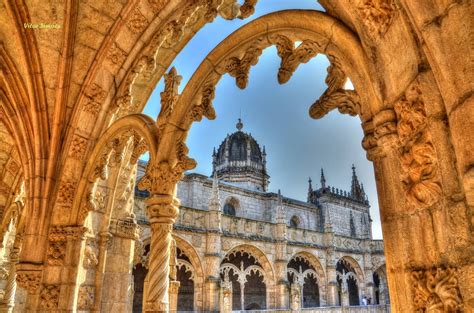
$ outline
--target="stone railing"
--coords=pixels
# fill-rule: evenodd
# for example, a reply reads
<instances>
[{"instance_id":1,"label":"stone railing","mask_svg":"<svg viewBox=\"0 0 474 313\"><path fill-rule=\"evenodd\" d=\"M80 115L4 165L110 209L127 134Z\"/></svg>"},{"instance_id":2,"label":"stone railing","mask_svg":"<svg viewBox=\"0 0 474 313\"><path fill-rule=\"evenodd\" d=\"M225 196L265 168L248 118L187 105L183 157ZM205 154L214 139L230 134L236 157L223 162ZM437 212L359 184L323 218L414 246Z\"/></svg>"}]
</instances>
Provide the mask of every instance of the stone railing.
<instances>
[{"instance_id":1,"label":"stone railing","mask_svg":"<svg viewBox=\"0 0 474 313\"><path fill-rule=\"evenodd\" d=\"M370 306L359 306L339 307L341 306L333 307L306 308L298 311L282 309L282 310L277 309L263 310L255 310L235 311L231 311L234 313L259 313L263 312L274 313L272 312L279 313L293 313L297 312L306 313L391 313L390 305L372 305Z\"/></svg>"}]
</instances>

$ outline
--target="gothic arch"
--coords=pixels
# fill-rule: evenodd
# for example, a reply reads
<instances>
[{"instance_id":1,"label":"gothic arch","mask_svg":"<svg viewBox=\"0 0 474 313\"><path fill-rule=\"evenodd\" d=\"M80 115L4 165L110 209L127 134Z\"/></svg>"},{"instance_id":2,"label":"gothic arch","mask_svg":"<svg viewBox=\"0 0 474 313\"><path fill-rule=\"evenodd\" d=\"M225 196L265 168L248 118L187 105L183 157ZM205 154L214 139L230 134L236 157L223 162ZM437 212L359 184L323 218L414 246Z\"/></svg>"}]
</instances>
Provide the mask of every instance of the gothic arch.
<instances>
[{"instance_id":1,"label":"gothic arch","mask_svg":"<svg viewBox=\"0 0 474 313\"><path fill-rule=\"evenodd\" d=\"M323 287L326 283L326 275L324 269L319 260L318 257L311 253L307 251L299 251L295 253L288 259L291 260L295 258L301 258L305 260L315 269L318 276L317 278L319 283L322 284L319 286Z\"/></svg>"},{"instance_id":2,"label":"gothic arch","mask_svg":"<svg viewBox=\"0 0 474 313\"><path fill-rule=\"evenodd\" d=\"M265 272L267 283L271 285L275 282L274 270L265 253L259 248L253 245L247 244L240 244L230 249L224 254L223 258L230 254L240 251L241 252L246 252L255 257L257 261L261 264L262 267Z\"/></svg>"},{"instance_id":3,"label":"gothic arch","mask_svg":"<svg viewBox=\"0 0 474 313\"><path fill-rule=\"evenodd\" d=\"M336 263L342 262L350 265L355 271L359 285L365 282L365 277L364 272L363 272L361 267L357 261L353 257L347 256L341 256Z\"/></svg>"},{"instance_id":4,"label":"gothic arch","mask_svg":"<svg viewBox=\"0 0 474 313\"><path fill-rule=\"evenodd\" d=\"M199 66L179 96L169 117L162 121L169 128L168 137L163 139L158 159L167 159L171 153L173 147L168 143L177 142L187 135L192 122L201 120L203 115L210 119L215 119L215 112L212 103L216 85L222 76L227 73L236 78L237 85L242 89L247 86L250 67L257 63L262 50L270 46L276 45L282 60L278 76L279 83L284 83L289 80L292 74L297 68L299 64L304 63L319 53L328 55L332 65L342 78L349 77L354 84L356 92L361 92L357 96L351 94L344 111L353 114L359 114L363 121L369 120L374 112L380 111L381 105L380 97L375 88L375 84L369 70L367 58L357 38L339 22L323 13L315 11L295 10L289 10L269 14L253 21L244 26L229 36L214 49ZM298 48L294 48L295 41L304 41ZM360 101L352 97L360 97ZM161 104L166 107L166 103Z\"/></svg>"},{"instance_id":5,"label":"gothic arch","mask_svg":"<svg viewBox=\"0 0 474 313\"><path fill-rule=\"evenodd\" d=\"M204 271L202 266L202 262L197 252L193 246L187 241L183 238L178 235L174 234L173 233L173 238L174 238L176 242L176 246L178 247L188 256L195 271L194 279L195 278L196 279L196 283L201 283L201 285L204 281Z\"/></svg>"}]
</instances>

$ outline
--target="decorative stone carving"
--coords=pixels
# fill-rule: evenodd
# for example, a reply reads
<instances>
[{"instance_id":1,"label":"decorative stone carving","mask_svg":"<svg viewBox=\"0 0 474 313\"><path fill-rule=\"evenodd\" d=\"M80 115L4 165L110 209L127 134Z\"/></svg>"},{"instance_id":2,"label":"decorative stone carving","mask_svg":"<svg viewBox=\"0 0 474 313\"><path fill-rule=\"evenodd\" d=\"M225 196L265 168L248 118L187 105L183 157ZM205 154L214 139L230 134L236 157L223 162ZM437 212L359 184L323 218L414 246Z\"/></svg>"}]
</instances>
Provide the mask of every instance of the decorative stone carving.
<instances>
[{"instance_id":1,"label":"decorative stone carving","mask_svg":"<svg viewBox=\"0 0 474 313\"><path fill-rule=\"evenodd\" d=\"M142 14L138 8L135 8L129 17L126 23L128 27L133 33L138 34L144 31L148 24L146 17Z\"/></svg>"},{"instance_id":2,"label":"decorative stone carving","mask_svg":"<svg viewBox=\"0 0 474 313\"><path fill-rule=\"evenodd\" d=\"M148 2L150 6L155 14L160 12L166 5L169 1L170 0L148 0Z\"/></svg>"},{"instance_id":3,"label":"decorative stone carving","mask_svg":"<svg viewBox=\"0 0 474 313\"><path fill-rule=\"evenodd\" d=\"M328 74L325 81L328 87L327 89L311 107L309 113L312 118L316 119L320 119L333 109L338 108L339 112L343 114L347 114L354 116L360 113L361 109L360 99L356 91L343 89L347 78L340 65L335 57L328 55L331 63L327 70Z\"/></svg>"},{"instance_id":4,"label":"decorative stone carving","mask_svg":"<svg viewBox=\"0 0 474 313\"><path fill-rule=\"evenodd\" d=\"M400 161L402 169L402 180L404 185L408 203L413 208L427 207L437 202L440 197L442 191L438 171L438 162L435 150L432 143L428 128L428 122L425 110L423 95L416 83L409 88L399 101L395 103L394 108L398 119L397 128L400 144Z\"/></svg>"},{"instance_id":5,"label":"decorative stone carving","mask_svg":"<svg viewBox=\"0 0 474 313\"><path fill-rule=\"evenodd\" d=\"M84 107L84 111L88 112L94 115L98 114L100 110L102 104L106 97L107 93L102 88L102 87L95 83L92 83L86 90L85 94L86 98L86 102Z\"/></svg>"},{"instance_id":6,"label":"decorative stone carving","mask_svg":"<svg viewBox=\"0 0 474 313\"><path fill-rule=\"evenodd\" d=\"M44 285L41 291L40 296L40 307L43 309L55 309L58 307L60 292L60 286L58 285Z\"/></svg>"},{"instance_id":7,"label":"decorative stone carving","mask_svg":"<svg viewBox=\"0 0 474 313\"><path fill-rule=\"evenodd\" d=\"M82 160L86 151L87 147L88 141L87 139L77 134L75 134L71 143L71 145L69 151L69 156L73 158L78 160Z\"/></svg>"},{"instance_id":8,"label":"decorative stone carving","mask_svg":"<svg viewBox=\"0 0 474 313\"><path fill-rule=\"evenodd\" d=\"M139 227L134 217L135 216L130 216L123 219L116 220L111 227L111 233L118 237L135 240L138 239L139 233Z\"/></svg>"},{"instance_id":9,"label":"decorative stone carving","mask_svg":"<svg viewBox=\"0 0 474 313\"><path fill-rule=\"evenodd\" d=\"M4 264L1 268L0 266L0 280L6 280L8 277L8 271L4 266Z\"/></svg>"},{"instance_id":10,"label":"decorative stone carving","mask_svg":"<svg viewBox=\"0 0 474 313\"><path fill-rule=\"evenodd\" d=\"M41 271L40 271L19 270L18 272L17 270L17 280L18 286L26 290L27 292L31 294L35 294L38 290L41 282L41 275L42 275Z\"/></svg>"},{"instance_id":11,"label":"decorative stone carving","mask_svg":"<svg viewBox=\"0 0 474 313\"><path fill-rule=\"evenodd\" d=\"M396 12L396 8L395 4L393 0L361 0L357 8L358 8L363 23L370 34L375 38L382 37L388 29L392 22L394 18Z\"/></svg>"},{"instance_id":12,"label":"decorative stone carving","mask_svg":"<svg viewBox=\"0 0 474 313\"><path fill-rule=\"evenodd\" d=\"M120 65L125 61L126 57L126 53L115 43L113 43L111 47L109 49L107 55L108 61L109 59L111 63L115 65Z\"/></svg>"},{"instance_id":13,"label":"decorative stone carving","mask_svg":"<svg viewBox=\"0 0 474 313\"><path fill-rule=\"evenodd\" d=\"M79 289L78 298L78 309L81 310L88 310L92 308L93 308L95 296L95 290L94 286L81 285Z\"/></svg>"},{"instance_id":14,"label":"decorative stone carving","mask_svg":"<svg viewBox=\"0 0 474 313\"><path fill-rule=\"evenodd\" d=\"M236 82L237 86L241 89L245 89L248 84L248 77L250 70L251 66L256 65L261 54L265 46L263 39L259 39L247 49L241 59L237 57L231 57L225 61L222 65L223 69L225 73L229 73L232 77L236 78Z\"/></svg>"},{"instance_id":15,"label":"decorative stone carving","mask_svg":"<svg viewBox=\"0 0 474 313\"><path fill-rule=\"evenodd\" d=\"M458 285L457 272L456 268L436 268L428 270L412 271L412 278L414 290L414 304L417 313L430 312L463 312L462 299Z\"/></svg>"},{"instance_id":16,"label":"decorative stone carving","mask_svg":"<svg viewBox=\"0 0 474 313\"><path fill-rule=\"evenodd\" d=\"M161 99L161 109L160 113L158 117L158 122L160 125L168 120L174 108L174 106L179 96L178 91L179 86L183 76L178 75L175 67L172 67L169 72L169 73L164 75L165 87L164 91L160 93Z\"/></svg>"},{"instance_id":17,"label":"decorative stone carving","mask_svg":"<svg viewBox=\"0 0 474 313\"><path fill-rule=\"evenodd\" d=\"M58 203L69 206L72 205L73 200L75 195L76 186L74 182L72 182L62 181L59 187L58 194Z\"/></svg>"},{"instance_id":18,"label":"decorative stone carving","mask_svg":"<svg viewBox=\"0 0 474 313\"><path fill-rule=\"evenodd\" d=\"M134 137L134 141L132 153L130 159L130 164L136 164L141 155L150 149L149 148L147 142L143 139L137 138L139 137Z\"/></svg>"},{"instance_id":19,"label":"decorative stone carving","mask_svg":"<svg viewBox=\"0 0 474 313\"><path fill-rule=\"evenodd\" d=\"M300 64L308 62L311 58L315 57L322 48L319 43L309 40L305 40L295 49L295 43L285 36L281 35L277 35L270 37L270 42L276 45L277 52L281 59L281 64L278 73L278 80L281 85L288 82L294 72Z\"/></svg>"},{"instance_id":20,"label":"decorative stone carving","mask_svg":"<svg viewBox=\"0 0 474 313\"><path fill-rule=\"evenodd\" d=\"M155 194L170 194L170 191L175 188L176 184L182 177L183 173L187 170L193 169L196 165L196 161L187 156L188 149L183 142L178 142L176 149L176 156L177 162L172 168L168 161L162 161L156 165L154 164L149 164L145 174L139 182L138 187L143 190L147 190Z\"/></svg>"},{"instance_id":21,"label":"decorative stone carving","mask_svg":"<svg viewBox=\"0 0 474 313\"><path fill-rule=\"evenodd\" d=\"M107 153L103 153L99 158L97 161L97 164L94 169L91 176L91 179L95 181L95 180L99 179L106 180L108 176L108 171L107 166L109 162L109 154Z\"/></svg>"},{"instance_id":22,"label":"decorative stone carving","mask_svg":"<svg viewBox=\"0 0 474 313\"><path fill-rule=\"evenodd\" d=\"M64 259L66 255L66 250L67 242L65 241L57 241L55 242L49 242L47 250L47 258L48 264L56 266L59 266L64 264Z\"/></svg>"},{"instance_id":23,"label":"decorative stone carving","mask_svg":"<svg viewBox=\"0 0 474 313\"><path fill-rule=\"evenodd\" d=\"M8 171L13 174L15 174L19 171L20 167L19 164L17 164L13 158L10 158L7 163L5 167L7 171Z\"/></svg>"},{"instance_id":24,"label":"decorative stone carving","mask_svg":"<svg viewBox=\"0 0 474 313\"><path fill-rule=\"evenodd\" d=\"M215 96L215 92L216 78L215 76L212 80L205 83L201 91L201 99L200 104L195 104L189 111L186 119L188 124L195 121L201 121L203 116L211 120L215 119L216 115L215 111L212 105L212 102Z\"/></svg>"},{"instance_id":25,"label":"decorative stone carving","mask_svg":"<svg viewBox=\"0 0 474 313\"><path fill-rule=\"evenodd\" d=\"M99 262L96 253L96 249L95 244L93 240L89 240L89 241L86 245L84 253L83 266L83 267L87 269L91 269L96 268Z\"/></svg>"}]
</instances>

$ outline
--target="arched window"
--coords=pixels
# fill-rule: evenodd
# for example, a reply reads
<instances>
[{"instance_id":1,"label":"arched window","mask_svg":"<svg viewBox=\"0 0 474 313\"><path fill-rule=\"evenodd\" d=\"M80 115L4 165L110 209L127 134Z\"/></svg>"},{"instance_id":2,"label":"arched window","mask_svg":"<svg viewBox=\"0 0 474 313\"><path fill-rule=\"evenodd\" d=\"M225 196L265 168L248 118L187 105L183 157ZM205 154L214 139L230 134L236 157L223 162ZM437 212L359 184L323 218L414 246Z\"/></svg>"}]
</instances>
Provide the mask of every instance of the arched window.
<instances>
[{"instance_id":1,"label":"arched window","mask_svg":"<svg viewBox=\"0 0 474 313\"><path fill-rule=\"evenodd\" d=\"M290 227L295 228L299 227L300 223L300 221L298 217L297 216L293 216L290 220Z\"/></svg>"},{"instance_id":2,"label":"arched window","mask_svg":"<svg viewBox=\"0 0 474 313\"><path fill-rule=\"evenodd\" d=\"M228 199L227 199L224 206L223 211L223 213L227 215L236 216L236 212L240 207L239 200L233 197L232 197Z\"/></svg>"},{"instance_id":3,"label":"arched window","mask_svg":"<svg viewBox=\"0 0 474 313\"><path fill-rule=\"evenodd\" d=\"M235 216L236 212L235 207L230 203L226 203L224 206L224 214L229 215Z\"/></svg>"}]
</instances>

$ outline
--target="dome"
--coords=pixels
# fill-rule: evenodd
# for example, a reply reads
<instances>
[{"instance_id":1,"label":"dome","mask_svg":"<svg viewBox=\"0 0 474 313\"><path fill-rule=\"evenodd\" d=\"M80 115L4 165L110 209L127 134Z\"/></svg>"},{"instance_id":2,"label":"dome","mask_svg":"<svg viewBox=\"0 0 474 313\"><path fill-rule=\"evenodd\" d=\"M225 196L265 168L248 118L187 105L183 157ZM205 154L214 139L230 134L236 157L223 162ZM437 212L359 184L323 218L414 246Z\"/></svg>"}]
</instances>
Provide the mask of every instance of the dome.
<instances>
[{"instance_id":1,"label":"dome","mask_svg":"<svg viewBox=\"0 0 474 313\"><path fill-rule=\"evenodd\" d=\"M265 148L261 149L257 141L253 138L251 134L243 132L243 124L240 118L236 125L237 131L227 136L216 151L213 152L213 167L217 174L218 178L225 181L243 183L247 187L254 189L265 191L267 186L269 177L266 172L266 157Z\"/></svg>"},{"instance_id":2,"label":"dome","mask_svg":"<svg viewBox=\"0 0 474 313\"><path fill-rule=\"evenodd\" d=\"M223 141L218 150L216 160L217 164L222 164L225 160L225 155L226 147L229 146L229 153L228 157L229 161L246 161L248 156L251 161L258 162L262 162L263 158L261 150L258 144L254 138L249 134L242 132L240 130L230 135Z\"/></svg>"}]
</instances>

